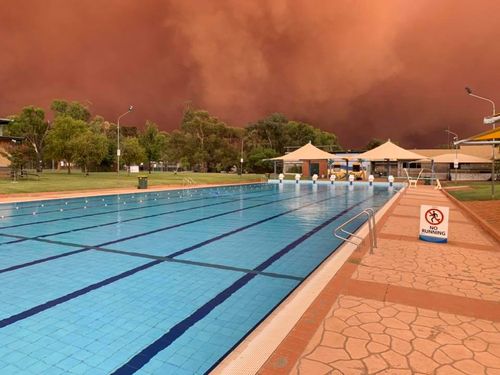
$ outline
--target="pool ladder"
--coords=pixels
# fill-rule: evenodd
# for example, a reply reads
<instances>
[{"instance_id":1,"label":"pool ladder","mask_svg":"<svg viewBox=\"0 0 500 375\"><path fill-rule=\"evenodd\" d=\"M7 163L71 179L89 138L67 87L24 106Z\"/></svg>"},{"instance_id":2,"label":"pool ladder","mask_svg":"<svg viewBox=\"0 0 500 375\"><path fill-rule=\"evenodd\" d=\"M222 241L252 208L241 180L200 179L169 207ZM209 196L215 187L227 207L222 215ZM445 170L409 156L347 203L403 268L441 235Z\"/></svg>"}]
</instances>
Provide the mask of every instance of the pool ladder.
<instances>
[{"instance_id":1,"label":"pool ladder","mask_svg":"<svg viewBox=\"0 0 500 375\"><path fill-rule=\"evenodd\" d=\"M344 229L346 226L361 216L366 215L368 219L369 232L370 244L370 254L373 254L373 249L377 247L376 231L375 216L375 210L372 208L367 208L337 227L333 232L335 237L358 246L363 242L363 238L348 231ZM359 240L359 242L354 241L349 237L353 237Z\"/></svg>"}]
</instances>

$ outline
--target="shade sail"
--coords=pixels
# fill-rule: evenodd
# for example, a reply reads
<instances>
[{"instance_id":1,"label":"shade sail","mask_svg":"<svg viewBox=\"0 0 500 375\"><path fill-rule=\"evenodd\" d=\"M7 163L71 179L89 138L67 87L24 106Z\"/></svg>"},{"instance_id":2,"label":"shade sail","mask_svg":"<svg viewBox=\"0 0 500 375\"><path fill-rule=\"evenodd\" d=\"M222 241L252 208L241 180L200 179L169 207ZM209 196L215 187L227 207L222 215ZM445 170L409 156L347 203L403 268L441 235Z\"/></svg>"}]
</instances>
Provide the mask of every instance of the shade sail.
<instances>
[{"instance_id":1,"label":"shade sail","mask_svg":"<svg viewBox=\"0 0 500 375\"><path fill-rule=\"evenodd\" d=\"M357 159L370 160L370 161L391 160L413 160L424 159L424 156L411 151L405 149L395 144L388 140L387 142L373 149L356 156Z\"/></svg>"},{"instance_id":2,"label":"shade sail","mask_svg":"<svg viewBox=\"0 0 500 375\"><path fill-rule=\"evenodd\" d=\"M468 145L475 144L488 144L495 145L500 144L500 127L477 134L466 139L460 140L454 144L470 144Z\"/></svg>"},{"instance_id":3,"label":"shade sail","mask_svg":"<svg viewBox=\"0 0 500 375\"><path fill-rule=\"evenodd\" d=\"M468 140L475 141L488 141L496 139L500 139L500 128L496 128L473 136L468 138Z\"/></svg>"},{"instance_id":4,"label":"shade sail","mask_svg":"<svg viewBox=\"0 0 500 375\"><path fill-rule=\"evenodd\" d=\"M268 160L294 161L305 160L324 160L335 159L336 155L324 151L316 147L309 142L309 143L294 151L282 156L270 159Z\"/></svg>"},{"instance_id":5,"label":"shade sail","mask_svg":"<svg viewBox=\"0 0 500 375\"><path fill-rule=\"evenodd\" d=\"M455 160L458 160L459 163L480 163L484 164L491 163L491 160L461 153L447 153L439 155L430 158L419 160L419 162L430 162L432 158L435 163L454 163Z\"/></svg>"}]
</instances>

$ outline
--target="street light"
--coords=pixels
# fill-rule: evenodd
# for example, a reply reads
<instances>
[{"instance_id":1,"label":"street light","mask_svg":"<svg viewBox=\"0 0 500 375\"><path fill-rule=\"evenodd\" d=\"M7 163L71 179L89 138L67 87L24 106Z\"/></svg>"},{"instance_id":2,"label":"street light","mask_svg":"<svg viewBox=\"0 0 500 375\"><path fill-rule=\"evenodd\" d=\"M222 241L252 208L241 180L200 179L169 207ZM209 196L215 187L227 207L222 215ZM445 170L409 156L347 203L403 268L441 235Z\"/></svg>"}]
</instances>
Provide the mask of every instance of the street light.
<instances>
[{"instance_id":1,"label":"street light","mask_svg":"<svg viewBox=\"0 0 500 375\"><path fill-rule=\"evenodd\" d=\"M124 116L131 112L133 110L133 106L131 105L130 105L127 112L124 113L118 117L117 122L117 172L119 175L120 167L120 158L121 154L120 145L120 119Z\"/></svg>"},{"instance_id":2,"label":"street light","mask_svg":"<svg viewBox=\"0 0 500 375\"><path fill-rule=\"evenodd\" d=\"M495 191L495 144L493 144L492 147L492 160L491 181L491 189L492 199L494 199ZM482 100L486 101L492 104L492 116L495 116L496 113L495 108L495 104L492 100L472 93L472 89L471 88L466 86L465 89L468 95L476 98ZM495 129L495 124L493 121L493 129Z\"/></svg>"},{"instance_id":3,"label":"street light","mask_svg":"<svg viewBox=\"0 0 500 375\"><path fill-rule=\"evenodd\" d=\"M243 161L244 163L243 154L244 137L245 136L242 136L241 140L241 144L240 161L240 175L244 174L243 173Z\"/></svg>"},{"instance_id":4,"label":"street light","mask_svg":"<svg viewBox=\"0 0 500 375\"><path fill-rule=\"evenodd\" d=\"M445 129L445 132L454 136L453 139L454 139L455 153L454 170L455 168L455 182L459 181L458 180L458 146L456 143L458 140L459 139L458 134L451 131L447 129Z\"/></svg>"}]
</instances>

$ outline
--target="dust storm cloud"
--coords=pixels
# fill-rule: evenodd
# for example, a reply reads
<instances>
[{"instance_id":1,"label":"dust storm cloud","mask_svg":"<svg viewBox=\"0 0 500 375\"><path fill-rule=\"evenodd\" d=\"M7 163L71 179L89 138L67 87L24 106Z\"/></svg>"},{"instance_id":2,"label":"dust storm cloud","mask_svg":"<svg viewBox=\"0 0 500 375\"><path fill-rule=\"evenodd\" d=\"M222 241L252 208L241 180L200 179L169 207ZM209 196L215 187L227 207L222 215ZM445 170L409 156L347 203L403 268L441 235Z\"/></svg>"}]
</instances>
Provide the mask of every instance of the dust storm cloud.
<instances>
[{"instance_id":1,"label":"dust storm cloud","mask_svg":"<svg viewBox=\"0 0 500 375\"><path fill-rule=\"evenodd\" d=\"M62 98L86 102L94 114L100 114L112 121L132 103L137 109L125 122L130 125L142 125L147 119L157 122L165 131L177 128L186 103L206 109L230 124L241 126L273 112L284 112L288 117L306 121L338 135L342 144L348 148L362 147L371 137L390 138L407 147L426 147L446 143L446 127L464 136L484 129L480 119L492 111L488 104L465 96L464 86L469 85L481 95L500 100L500 51L497 47L500 36L500 30L493 17L500 9L500 1L340 1L336 0L210 1L109 0L105 1L22 0L15 2L3 0L0 33L0 117L19 111L25 105L32 104L47 107L53 98Z\"/></svg>"}]
</instances>

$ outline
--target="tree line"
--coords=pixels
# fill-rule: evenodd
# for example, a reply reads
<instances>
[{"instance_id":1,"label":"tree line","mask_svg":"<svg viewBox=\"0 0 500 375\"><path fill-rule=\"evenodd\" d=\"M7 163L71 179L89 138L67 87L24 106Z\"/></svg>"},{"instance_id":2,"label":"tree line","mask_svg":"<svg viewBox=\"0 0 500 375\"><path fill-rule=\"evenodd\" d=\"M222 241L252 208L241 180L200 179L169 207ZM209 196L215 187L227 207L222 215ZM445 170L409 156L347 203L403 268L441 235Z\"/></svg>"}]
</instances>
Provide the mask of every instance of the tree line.
<instances>
[{"instance_id":1,"label":"tree line","mask_svg":"<svg viewBox=\"0 0 500 375\"><path fill-rule=\"evenodd\" d=\"M187 107L184 112L179 128L171 132L160 131L156 123L147 121L142 130L134 126L120 126L120 140L121 160L124 165L143 165L150 173L156 163L175 165L179 168L204 172L215 172L228 171L240 165L240 157L244 160L244 171L255 173L263 173L272 171L272 163L263 160L284 154L288 146L301 146L310 141L314 144L323 146L330 152L342 150L335 134L321 130L304 122L292 120L279 113L274 113L243 128L230 126L204 110ZM30 106L23 108L19 114L11 116L12 122L7 126L6 135L24 138L20 144L14 143L7 147L5 154L10 159L12 168L22 169L32 164L39 173L53 161L62 162L70 174L73 166L80 167L86 175L91 171L107 171L116 169L117 157L117 125L99 116L92 117L88 107L81 103L62 100L54 100L50 108L53 113L53 122L47 121L45 111L41 108Z\"/></svg>"}]
</instances>

